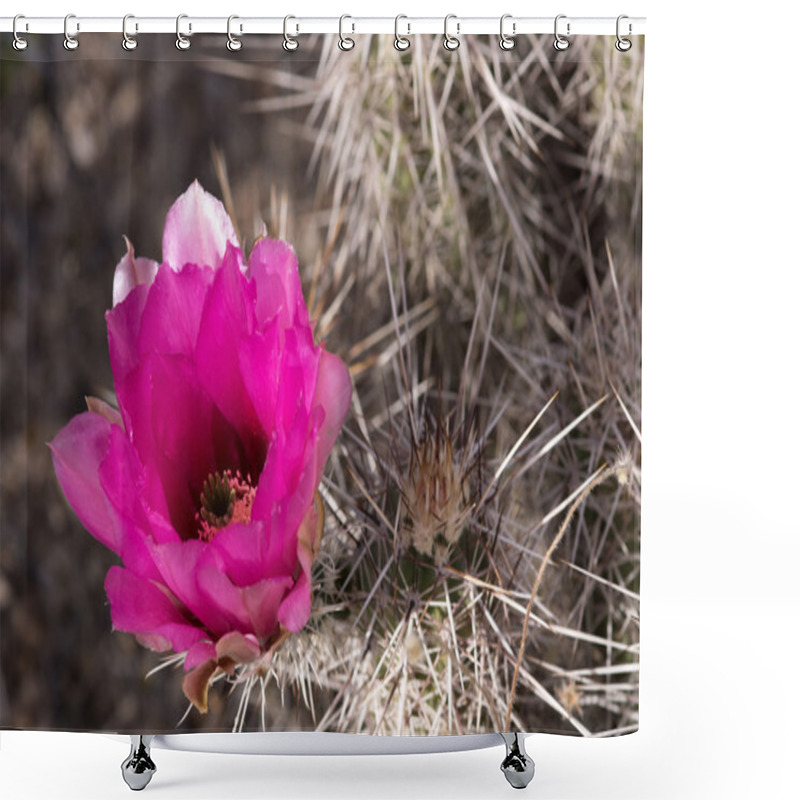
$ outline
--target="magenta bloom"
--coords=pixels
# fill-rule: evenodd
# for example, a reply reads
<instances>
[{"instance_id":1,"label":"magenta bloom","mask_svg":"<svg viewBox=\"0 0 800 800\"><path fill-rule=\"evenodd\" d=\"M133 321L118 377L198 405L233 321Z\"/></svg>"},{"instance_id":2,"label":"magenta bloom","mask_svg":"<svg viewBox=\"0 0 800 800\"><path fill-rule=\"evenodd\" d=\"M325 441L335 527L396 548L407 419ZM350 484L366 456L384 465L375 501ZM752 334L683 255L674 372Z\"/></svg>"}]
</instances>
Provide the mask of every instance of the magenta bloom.
<instances>
[{"instance_id":1,"label":"magenta bloom","mask_svg":"<svg viewBox=\"0 0 800 800\"><path fill-rule=\"evenodd\" d=\"M89 411L76 416L50 443L56 474L66 497L90 534L119 555L123 565L111 567L105 582L114 629L133 633L142 644L156 651L186 652L184 691L199 709L206 710L208 684L213 675L268 656L290 632L298 632L310 618L310 573L323 523L314 497L324 466L349 407L352 384L343 361L315 345L292 248L284 242L260 238L246 263L225 208L196 182L169 209L163 236L163 264L135 257L130 244L114 275L113 308L106 314L110 355L119 412L99 400L89 400Z\"/></svg>"}]
</instances>

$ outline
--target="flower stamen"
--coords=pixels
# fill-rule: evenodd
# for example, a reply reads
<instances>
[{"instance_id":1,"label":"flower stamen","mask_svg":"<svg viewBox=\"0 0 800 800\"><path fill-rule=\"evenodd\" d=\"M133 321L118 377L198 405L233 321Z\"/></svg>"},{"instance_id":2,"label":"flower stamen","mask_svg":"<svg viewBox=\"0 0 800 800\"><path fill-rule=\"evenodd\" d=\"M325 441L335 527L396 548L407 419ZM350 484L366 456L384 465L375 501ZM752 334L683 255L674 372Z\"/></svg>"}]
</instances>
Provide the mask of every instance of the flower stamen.
<instances>
[{"instance_id":1,"label":"flower stamen","mask_svg":"<svg viewBox=\"0 0 800 800\"><path fill-rule=\"evenodd\" d=\"M201 540L208 542L221 530L231 524L250 522L255 491L249 475L245 479L237 469L235 477L229 468L221 474L217 472L210 474L204 483L200 499L201 507L196 516L198 524L198 535Z\"/></svg>"}]
</instances>

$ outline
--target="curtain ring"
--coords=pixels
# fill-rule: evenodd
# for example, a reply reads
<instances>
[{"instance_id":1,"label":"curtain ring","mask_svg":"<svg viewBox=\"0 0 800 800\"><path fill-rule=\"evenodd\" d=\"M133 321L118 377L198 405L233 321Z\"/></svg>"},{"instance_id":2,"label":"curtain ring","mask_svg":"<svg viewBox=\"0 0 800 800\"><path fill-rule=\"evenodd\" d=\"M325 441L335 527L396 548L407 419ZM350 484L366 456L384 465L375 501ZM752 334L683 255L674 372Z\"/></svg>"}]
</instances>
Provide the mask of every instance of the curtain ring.
<instances>
[{"instance_id":1,"label":"curtain ring","mask_svg":"<svg viewBox=\"0 0 800 800\"><path fill-rule=\"evenodd\" d=\"M188 18L188 14L179 14L176 19L176 48L182 51L188 50L191 44L190 40L182 34L180 28L181 20ZM192 27L190 21L189 26L189 33L191 34Z\"/></svg>"},{"instance_id":2,"label":"curtain ring","mask_svg":"<svg viewBox=\"0 0 800 800\"><path fill-rule=\"evenodd\" d=\"M409 38L399 35L399 21L402 19L409 19L406 15L402 14L395 17L395 38L394 45L395 49L401 52L406 50L411 46L411 42ZM406 23L408 29L406 33L410 34L410 23Z\"/></svg>"},{"instance_id":3,"label":"curtain ring","mask_svg":"<svg viewBox=\"0 0 800 800\"><path fill-rule=\"evenodd\" d=\"M512 22L512 36L509 36L504 33L504 23L506 19L512 18L512 14L504 14L500 20L500 32L499 45L502 50L507 51L512 50L516 45L516 41L513 37L516 33L516 23Z\"/></svg>"},{"instance_id":4,"label":"curtain ring","mask_svg":"<svg viewBox=\"0 0 800 800\"><path fill-rule=\"evenodd\" d=\"M343 51L349 51L353 49L355 45L354 39L350 37L344 37L343 32L343 24L345 19L353 19L349 14L343 14L339 20L339 41L338 46ZM355 27L354 23L351 23L353 33L355 31Z\"/></svg>"},{"instance_id":5,"label":"curtain ring","mask_svg":"<svg viewBox=\"0 0 800 800\"><path fill-rule=\"evenodd\" d=\"M243 45L241 40L235 36L233 34L231 30L231 24L233 20L239 19L239 17L235 15L231 15L228 19L227 26L227 32L228 40L226 45L228 50L232 52L236 52L240 50ZM240 24L240 33L243 27Z\"/></svg>"},{"instance_id":6,"label":"curtain ring","mask_svg":"<svg viewBox=\"0 0 800 800\"><path fill-rule=\"evenodd\" d=\"M460 44L460 40L456 37L450 35L448 31L448 24L450 19L457 19L456 14L449 14L445 17L444 24L444 30L443 47L449 51L453 51L459 48ZM457 23L456 28L456 33L460 33L460 23Z\"/></svg>"},{"instance_id":7,"label":"curtain ring","mask_svg":"<svg viewBox=\"0 0 800 800\"><path fill-rule=\"evenodd\" d=\"M18 20L27 18L23 15L19 14L13 17L13 25L12 29L13 33L13 40L12 45L16 51L22 51L28 48L28 41L20 36L17 29ZM28 30L28 24L25 22L25 29Z\"/></svg>"},{"instance_id":8,"label":"curtain ring","mask_svg":"<svg viewBox=\"0 0 800 800\"><path fill-rule=\"evenodd\" d=\"M615 47L620 52L626 52L631 49L632 43L630 39L621 37L620 32L620 24L623 19L630 19L625 15L621 15L617 18L616 27L616 40ZM628 24L628 35L631 35L632 29L630 21Z\"/></svg>"},{"instance_id":9,"label":"curtain ring","mask_svg":"<svg viewBox=\"0 0 800 800\"><path fill-rule=\"evenodd\" d=\"M64 40L63 45L66 50L73 51L78 48L79 44L78 39L70 34L68 28L70 18L73 19L77 16L74 14L66 14L64 21ZM79 23L76 23L76 32L79 32Z\"/></svg>"},{"instance_id":10,"label":"curtain ring","mask_svg":"<svg viewBox=\"0 0 800 800\"><path fill-rule=\"evenodd\" d=\"M122 27L122 40L121 45L124 50L129 51L136 49L138 42L135 37L136 33L132 36L127 33L127 21L130 19L135 19L134 15L130 14L126 14L123 18ZM138 23L135 23L135 29L138 33Z\"/></svg>"},{"instance_id":11,"label":"curtain ring","mask_svg":"<svg viewBox=\"0 0 800 800\"><path fill-rule=\"evenodd\" d=\"M296 16L288 15L284 18L283 33L284 37L283 48L288 52L295 51L299 45L297 39L289 35L287 27L289 20L296 20ZM299 24L297 27L297 32L299 32Z\"/></svg>"},{"instance_id":12,"label":"curtain ring","mask_svg":"<svg viewBox=\"0 0 800 800\"><path fill-rule=\"evenodd\" d=\"M555 17L554 30L555 37L554 44L554 48L558 51L565 51L569 46L569 41L559 33L558 28L559 19L566 19L568 15L560 14ZM570 24L568 21L567 26L567 35L570 35Z\"/></svg>"}]
</instances>

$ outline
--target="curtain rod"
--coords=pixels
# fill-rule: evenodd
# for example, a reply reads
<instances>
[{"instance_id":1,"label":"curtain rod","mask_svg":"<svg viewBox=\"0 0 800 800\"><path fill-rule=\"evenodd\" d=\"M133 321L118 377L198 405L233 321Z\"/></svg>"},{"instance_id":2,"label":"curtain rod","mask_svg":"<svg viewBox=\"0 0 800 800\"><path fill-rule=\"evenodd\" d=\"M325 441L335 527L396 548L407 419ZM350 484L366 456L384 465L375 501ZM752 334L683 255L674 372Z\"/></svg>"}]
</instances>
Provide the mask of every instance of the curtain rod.
<instances>
[{"instance_id":1,"label":"curtain rod","mask_svg":"<svg viewBox=\"0 0 800 800\"><path fill-rule=\"evenodd\" d=\"M525 34L553 34L557 27L560 36L585 35L634 36L644 34L646 18L642 17L572 17L565 15L554 17L517 17L507 14L501 17L461 17L448 14L447 23L443 17L414 17L402 15L395 17L307 17L291 15L287 17L202 17L187 15L176 17L138 17L128 14L124 23L126 35L133 37L139 34L176 33L179 24L182 36L197 34L234 34L238 37L256 34L289 34L295 36L313 33L372 34L447 34L451 36L486 34L500 35L501 29L506 36ZM16 30L18 36L29 34L67 34L75 38L86 33L123 33L123 17L89 17L70 14L66 17L38 17L32 16L0 17L0 33L11 33Z\"/></svg>"}]
</instances>

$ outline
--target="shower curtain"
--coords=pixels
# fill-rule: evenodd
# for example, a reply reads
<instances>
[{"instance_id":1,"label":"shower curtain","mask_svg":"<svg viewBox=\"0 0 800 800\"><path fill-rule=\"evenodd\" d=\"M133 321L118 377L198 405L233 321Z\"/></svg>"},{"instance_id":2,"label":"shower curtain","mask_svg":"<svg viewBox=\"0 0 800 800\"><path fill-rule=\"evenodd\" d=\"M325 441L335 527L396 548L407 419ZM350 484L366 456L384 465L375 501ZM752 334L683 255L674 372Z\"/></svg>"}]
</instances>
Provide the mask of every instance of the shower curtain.
<instances>
[{"instance_id":1,"label":"shower curtain","mask_svg":"<svg viewBox=\"0 0 800 800\"><path fill-rule=\"evenodd\" d=\"M605 736L636 731L638 721L641 398L641 193L643 37L622 53L611 36L577 36L561 51L548 36L516 36L514 49L499 48L497 37L463 36L457 49L442 48L442 36L413 36L404 50L389 36L357 35L347 51L336 36L306 35L293 52L271 36L248 37L239 52L226 51L224 37L196 35L182 52L171 35L147 35L135 50L122 50L118 34L85 34L72 52L55 36L32 37L24 52L0 42L1 481L0 538L0 728L148 732L229 731L311 731L424 736L516 731Z\"/></svg>"}]
</instances>

